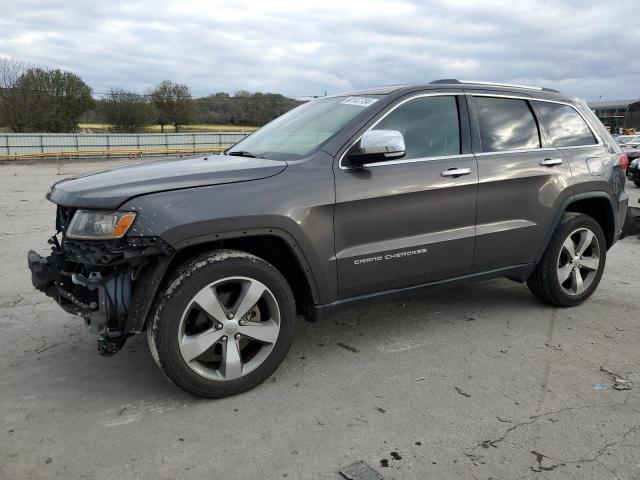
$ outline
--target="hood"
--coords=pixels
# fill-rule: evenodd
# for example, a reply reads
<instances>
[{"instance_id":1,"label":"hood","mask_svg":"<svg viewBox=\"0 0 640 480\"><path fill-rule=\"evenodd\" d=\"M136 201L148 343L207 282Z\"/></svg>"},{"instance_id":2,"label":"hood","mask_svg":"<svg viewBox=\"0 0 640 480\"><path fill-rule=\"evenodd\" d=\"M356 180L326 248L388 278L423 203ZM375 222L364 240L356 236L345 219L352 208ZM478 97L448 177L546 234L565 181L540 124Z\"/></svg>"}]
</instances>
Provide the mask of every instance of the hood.
<instances>
[{"instance_id":1,"label":"hood","mask_svg":"<svg viewBox=\"0 0 640 480\"><path fill-rule=\"evenodd\" d=\"M47 195L49 200L61 206L100 209L115 209L128 199L142 195L163 191L206 186L262 179L275 175L283 171L287 165L284 161L221 155L212 155L198 158L163 160L125 166L69 178L61 181L53 185Z\"/></svg>"}]
</instances>

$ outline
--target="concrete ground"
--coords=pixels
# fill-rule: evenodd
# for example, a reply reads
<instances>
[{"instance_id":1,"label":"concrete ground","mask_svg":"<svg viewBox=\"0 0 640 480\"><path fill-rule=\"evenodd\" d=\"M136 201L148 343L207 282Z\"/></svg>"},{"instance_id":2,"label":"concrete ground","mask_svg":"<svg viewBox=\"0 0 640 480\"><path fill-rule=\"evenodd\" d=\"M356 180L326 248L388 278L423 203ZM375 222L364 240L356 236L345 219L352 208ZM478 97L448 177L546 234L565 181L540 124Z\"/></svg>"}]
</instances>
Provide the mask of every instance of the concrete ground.
<instances>
[{"instance_id":1,"label":"concrete ground","mask_svg":"<svg viewBox=\"0 0 640 480\"><path fill-rule=\"evenodd\" d=\"M55 303L31 287L25 252L33 247L46 251L46 240L54 229L54 207L43 198L50 184L66 176L111 165L97 162L88 164L44 165L0 165L0 242L0 479L82 478L225 479L336 479L338 469L362 459L389 479L484 479L549 478L640 479L640 240L634 237L619 242L609 253L607 268L599 289L587 303L574 309L555 309L538 303L523 286L504 279L350 311L322 324L300 323L289 357L269 381L246 394L215 401L193 398L167 383L154 364L143 336L131 338L121 353L109 359L98 356L95 341L78 318L64 313ZM613 376L603 370L618 373L634 383L633 390L616 391ZM636 204L640 189L627 187Z\"/></svg>"}]
</instances>

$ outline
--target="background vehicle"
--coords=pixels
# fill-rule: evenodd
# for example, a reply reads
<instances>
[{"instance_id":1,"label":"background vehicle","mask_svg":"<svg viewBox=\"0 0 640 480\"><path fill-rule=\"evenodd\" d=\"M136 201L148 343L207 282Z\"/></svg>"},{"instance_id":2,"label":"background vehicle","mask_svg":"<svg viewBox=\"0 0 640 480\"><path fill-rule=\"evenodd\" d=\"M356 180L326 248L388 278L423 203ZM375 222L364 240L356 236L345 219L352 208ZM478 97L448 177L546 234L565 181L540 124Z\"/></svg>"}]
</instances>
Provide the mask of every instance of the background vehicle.
<instances>
[{"instance_id":1,"label":"background vehicle","mask_svg":"<svg viewBox=\"0 0 640 480\"><path fill-rule=\"evenodd\" d=\"M632 146L640 144L640 135L623 135L616 137L615 140L619 145L624 146Z\"/></svg>"},{"instance_id":2,"label":"background vehicle","mask_svg":"<svg viewBox=\"0 0 640 480\"><path fill-rule=\"evenodd\" d=\"M640 144L635 146L629 147L622 147L622 151L626 154L630 162L634 159L640 158Z\"/></svg>"},{"instance_id":3,"label":"background vehicle","mask_svg":"<svg viewBox=\"0 0 640 480\"><path fill-rule=\"evenodd\" d=\"M56 224L59 234L51 239L52 255L46 258L28 253L34 286L52 296L66 310L83 316L100 335L99 350L107 356L116 352L128 336L146 330L151 352L164 374L177 385L197 395L216 397L239 393L264 381L280 364L291 343L298 313L313 321L350 306L436 287L504 276L527 284L537 298L554 306L567 307L581 303L595 291L605 267L606 252L620 236L628 202L624 189L626 157L586 104L549 89L443 80L426 85L383 87L320 99L303 105L272 122L219 156L141 164L65 180L53 186L47 197L58 205Z\"/></svg>"},{"instance_id":4,"label":"background vehicle","mask_svg":"<svg viewBox=\"0 0 640 480\"><path fill-rule=\"evenodd\" d=\"M634 183L636 187L640 187L640 159L638 157L632 160L627 170L627 178Z\"/></svg>"},{"instance_id":5,"label":"background vehicle","mask_svg":"<svg viewBox=\"0 0 640 480\"><path fill-rule=\"evenodd\" d=\"M623 152L627 154L629 161L631 161L635 159L640 158L640 135L636 135L622 143L620 146Z\"/></svg>"}]
</instances>

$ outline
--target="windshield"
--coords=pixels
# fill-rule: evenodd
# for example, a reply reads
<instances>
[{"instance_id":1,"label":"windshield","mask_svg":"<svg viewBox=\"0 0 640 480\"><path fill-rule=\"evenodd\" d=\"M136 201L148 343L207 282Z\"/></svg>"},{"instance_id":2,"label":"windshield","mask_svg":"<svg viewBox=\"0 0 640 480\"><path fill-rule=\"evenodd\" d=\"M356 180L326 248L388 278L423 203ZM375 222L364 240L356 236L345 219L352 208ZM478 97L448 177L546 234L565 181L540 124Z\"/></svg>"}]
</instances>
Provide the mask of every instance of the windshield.
<instances>
[{"instance_id":1,"label":"windshield","mask_svg":"<svg viewBox=\"0 0 640 480\"><path fill-rule=\"evenodd\" d=\"M231 154L290 160L303 158L311 153L334 135L351 120L374 104L378 99L375 95L367 96L335 97L310 101L279 117L260 129L228 150L226 154Z\"/></svg>"}]
</instances>

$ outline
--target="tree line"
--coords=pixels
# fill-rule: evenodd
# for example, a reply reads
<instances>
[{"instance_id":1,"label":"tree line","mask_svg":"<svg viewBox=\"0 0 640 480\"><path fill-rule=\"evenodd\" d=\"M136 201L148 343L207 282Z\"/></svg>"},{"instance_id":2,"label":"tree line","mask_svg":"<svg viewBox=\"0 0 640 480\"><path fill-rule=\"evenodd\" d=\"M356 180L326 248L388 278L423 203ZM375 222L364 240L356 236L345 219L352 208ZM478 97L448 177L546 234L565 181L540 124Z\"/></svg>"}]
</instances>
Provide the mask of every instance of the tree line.
<instances>
[{"instance_id":1,"label":"tree line","mask_svg":"<svg viewBox=\"0 0 640 480\"><path fill-rule=\"evenodd\" d=\"M166 80L140 94L120 88L112 88L96 100L90 87L76 74L60 70L26 66L23 62L10 58L0 59L0 125L18 133L39 132L63 133L77 131L79 119L108 124L114 132L132 133L143 131L148 125L159 124L162 130L171 127L177 132L181 125L194 124L225 124L251 126L261 126L296 106L302 102L278 94L262 93L253 93L243 90L231 94L222 92L199 98L193 98L189 86Z\"/></svg>"}]
</instances>

